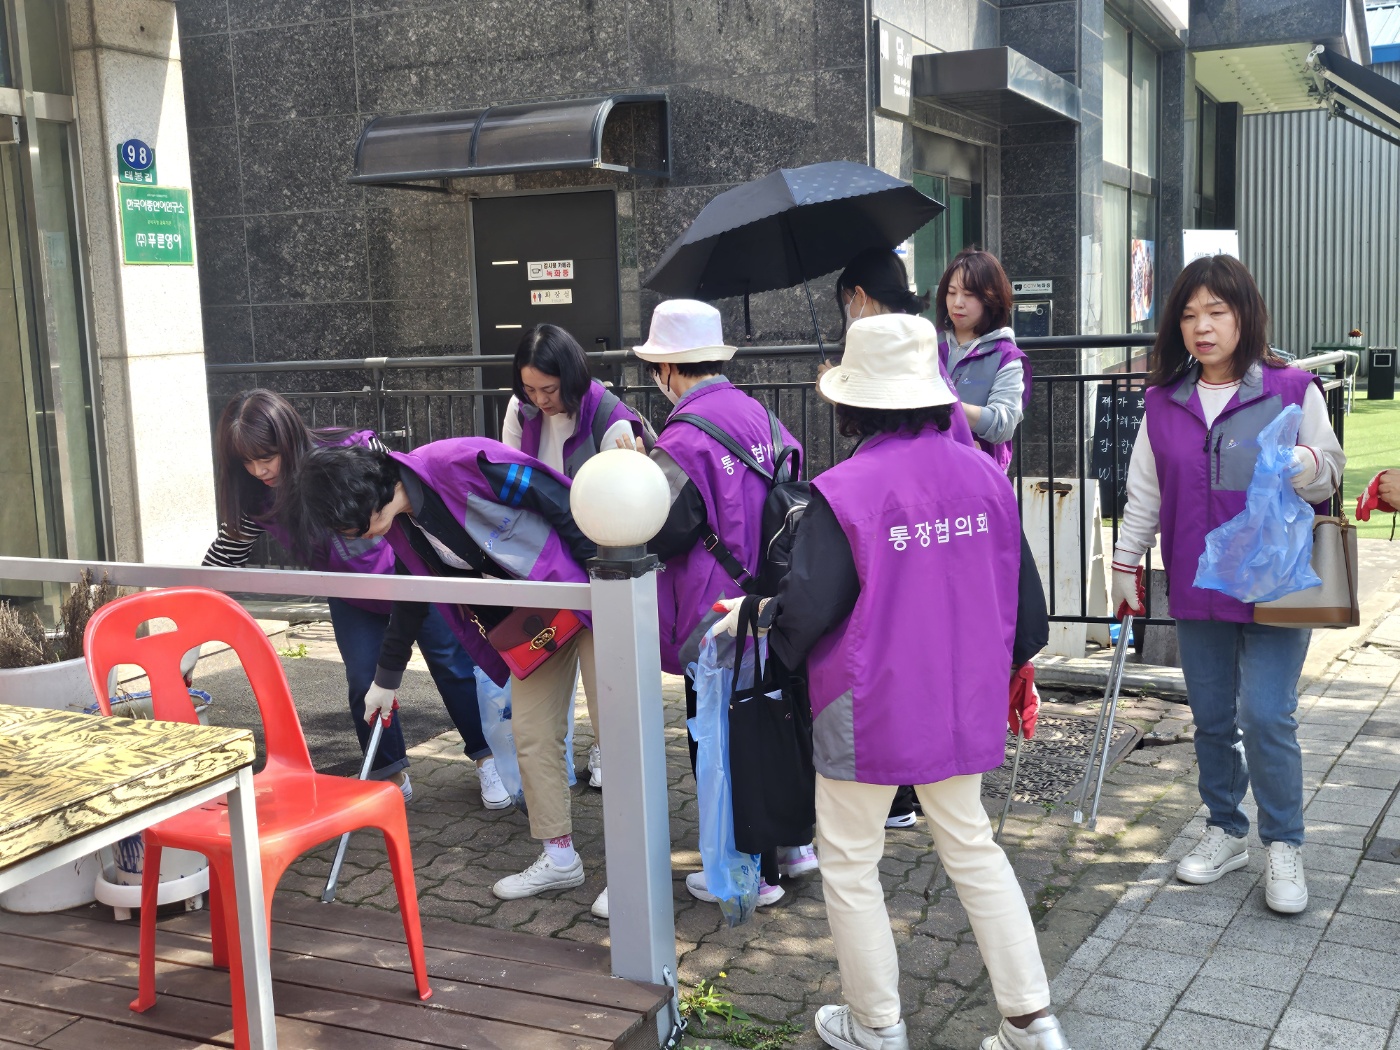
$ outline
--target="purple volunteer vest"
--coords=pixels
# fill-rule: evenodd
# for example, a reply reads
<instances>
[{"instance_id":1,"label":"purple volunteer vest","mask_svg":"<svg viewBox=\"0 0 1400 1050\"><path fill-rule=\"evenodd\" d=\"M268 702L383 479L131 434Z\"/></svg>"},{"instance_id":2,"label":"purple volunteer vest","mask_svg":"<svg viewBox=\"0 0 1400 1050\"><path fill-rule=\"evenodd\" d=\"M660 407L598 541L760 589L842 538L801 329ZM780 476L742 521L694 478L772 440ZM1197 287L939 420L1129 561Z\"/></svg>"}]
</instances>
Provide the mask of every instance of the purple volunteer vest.
<instances>
[{"instance_id":1,"label":"purple volunteer vest","mask_svg":"<svg viewBox=\"0 0 1400 1050\"><path fill-rule=\"evenodd\" d=\"M556 532L542 516L512 504L535 471L568 485L569 481L534 458L488 438L458 438L429 443L409 453L389 453L395 461L412 471L426 487L434 491L469 535L500 568L504 576L522 580L560 582L587 582L587 573L576 562ZM509 680L509 670L461 605L437 605L467 652L499 686ZM396 518L386 537L394 552L412 575L433 576L432 568L413 549L407 530L417 527L403 515ZM507 493L496 493L477 465L482 457L488 462L520 468L509 476ZM580 610L579 617L589 627L589 614Z\"/></svg>"},{"instance_id":2,"label":"purple volunteer vest","mask_svg":"<svg viewBox=\"0 0 1400 1050\"><path fill-rule=\"evenodd\" d=\"M1258 435L1285 407L1302 404L1309 385L1320 383L1316 376L1298 369L1265 367L1255 364L1211 427L1206 426L1197 388L1200 367L1194 365L1182 379L1146 390L1145 419L1157 472L1161 501L1160 520L1163 562L1167 574L1170 615L1176 619L1253 622L1253 607L1217 591L1195 588L1194 581L1206 534L1243 511L1258 454ZM1325 504L1314 509L1326 514Z\"/></svg>"},{"instance_id":3,"label":"purple volunteer vest","mask_svg":"<svg viewBox=\"0 0 1400 1050\"><path fill-rule=\"evenodd\" d=\"M1023 373L1022 409L1026 409L1030 403L1033 379L1033 370L1029 358L1012 340L1002 339L991 343L978 345L950 371L951 384L960 401L981 407L986 405L995 376L1011 361L1020 361ZM973 435L976 446L991 456L1004 471L1009 468L1013 455L1014 441L992 443ZM951 350L947 339L940 341L940 359L945 368Z\"/></svg>"},{"instance_id":4,"label":"purple volunteer vest","mask_svg":"<svg viewBox=\"0 0 1400 1050\"><path fill-rule=\"evenodd\" d=\"M573 435L566 440L562 451L565 474L572 478L586 460L599 451L593 444L593 428L595 417L606 390L600 381L592 379L575 416L576 423ZM543 414L532 405L522 402L517 405L518 417L522 428L521 451L532 457L538 457L543 425ZM619 400L614 406L607 421L608 428L623 420L630 422L634 436L640 438L644 432L639 416Z\"/></svg>"},{"instance_id":5,"label":"purple volunteer vest","mask_svg":"<svg viewBox=\"0 0 1400 1050\"><path fill-rule=\"evenodd\" d=\"M864 442L851 458L819 476L812 483L830 505L851 547L861 589L849 618L820 641L808 658L816 769L826 778L888 785L933 783L958 775L980 774L1000 765L1004 756L1006 708L1016 621L1021 544L1016 499L1007 480L988 457L935 430L927 428L917 435L882 435Z\"/></svg>"},{"instance_id":6,"label":"purple volunteer vest","mask_svg":"<svg viewBox=\"0 0 1400 1050\"><path fill-rule=\"evenodd\" d=\"M681 421L664 427L655 446L669 455L701 494L711 527L749 573L758 571L762 510L769 483L737 461L732 454L695 426ZM716 600L723 597L740 597L744 593L709 551L701 545L668 561L657 579L662 666L668 673L679 674L698 657L698 645ZM726 378L695 387L680 400L671 414L692 413L715 423L768 467L774 454L769 416L763 405L735 388ZM780 429L784 443L801 448L785 428Z\"/></svg>"},{"instance_id":7,"label":"purple volunteer vest","mask_svg":"<svg viewBox=\"0 0 1400 1050\"><path fill-rule=\"evenodd\" d=\"M381 538L348 538L330 532L309 560L308 568L319 571L392 575L395 571L393 549ZM313 439L319 448L354 445L367 446L375 434L369 429L348 434L333 440L326 440L313 431ZM259 521L268 533L286 549L291 550L293 541L289 530L276 521ZM350 598L343 600L352 605L380 615L390 615L392 602Z\"/></svg>"}]
</instances>

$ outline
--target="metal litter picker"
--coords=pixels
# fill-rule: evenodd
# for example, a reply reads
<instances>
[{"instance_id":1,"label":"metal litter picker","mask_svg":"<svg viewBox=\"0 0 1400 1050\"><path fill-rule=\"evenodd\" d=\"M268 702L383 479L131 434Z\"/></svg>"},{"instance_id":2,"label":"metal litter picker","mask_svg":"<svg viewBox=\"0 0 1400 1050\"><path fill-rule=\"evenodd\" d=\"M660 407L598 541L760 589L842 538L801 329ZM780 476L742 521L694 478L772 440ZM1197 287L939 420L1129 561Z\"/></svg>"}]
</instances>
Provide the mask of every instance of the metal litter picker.
<instances>
[{"instance_id":1,"label":"metal litter picker","mask_svg":"<svg viewBox=\"0 0 1400 1050\"><path fill-rule=\"evenodd\" d=\"M335 900L336 887L350 839L351 833L347 832L340 838L325 888L321 896L322 903L331 903ZM358 779L363 780L368 779L374 759L376 755L384 727L388 722L389 718L376 718ZM396 698L392 709L397 711L398 705Z\"/></svg>"},{"instance_id":2,"label":"metal litter picker","mask_svg":"<svg viewBox=\"0 0 1400 1050\"><path fill-rule=\"evenodd\" d=\"M1078 801L1073 817L1074 823L1084 823L1083 811L1090 780L1094 773L1096 760L1098 766L1094 793L1087 826L1092 831L1095 827L1109 751L1111 747L1114 722L1125 666L1133 615L1127 614L1122 617L1119 635L1106 684L1104 698L1097 722L1093 745L1090 752ZM1102 754L1099 746L1102 739Z\"/></svg>"}]
</instances>

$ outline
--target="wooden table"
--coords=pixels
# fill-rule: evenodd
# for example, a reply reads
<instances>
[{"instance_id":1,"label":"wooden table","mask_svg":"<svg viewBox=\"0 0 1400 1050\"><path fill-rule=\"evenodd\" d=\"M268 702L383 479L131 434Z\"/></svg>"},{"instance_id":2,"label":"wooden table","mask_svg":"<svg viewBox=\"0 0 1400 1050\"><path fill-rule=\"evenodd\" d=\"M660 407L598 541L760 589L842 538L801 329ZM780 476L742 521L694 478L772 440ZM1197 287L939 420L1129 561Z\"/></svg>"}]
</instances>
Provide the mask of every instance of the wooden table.
<instances>
[{"instance_id":1,"label":"wooden table","mask_svg":"<svg viewBox=\"0 0 1400 1050\"><path fill-rule=\"evenodd\" d=\"M249 730L93 716L79 713L0 705L0 892L139 831L173 815L227 795L250 1046L256 1050L275 1050L276 1042L266 922L251 769L255 751Z\"/></svg>"}]
</instances>

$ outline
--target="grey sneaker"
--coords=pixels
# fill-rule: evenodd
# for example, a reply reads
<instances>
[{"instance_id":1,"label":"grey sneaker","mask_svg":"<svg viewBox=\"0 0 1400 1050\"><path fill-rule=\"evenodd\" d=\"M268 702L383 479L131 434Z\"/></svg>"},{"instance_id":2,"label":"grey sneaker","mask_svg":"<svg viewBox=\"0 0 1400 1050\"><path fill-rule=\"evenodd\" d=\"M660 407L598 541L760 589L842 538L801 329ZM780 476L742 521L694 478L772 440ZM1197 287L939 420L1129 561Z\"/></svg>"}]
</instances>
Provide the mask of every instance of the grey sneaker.
<instances>
[{"instance_id":1,"label":"grey sneaker","mask_svg":"<svg viewBox=\"0 0 1400 1050\"><path fill-rule=\"evenodd\" d=\"M546 852L542 852L538 859L521 873L503 878L495 883L492 889L493 894L501 900L523 899L547 891L574 888L583 884L585 876L581 858L576 854L571 866L561 868L554 865Z\"/></svg>"},{"instance_id":2,"label":"grey sneaker","mask_svg":"<svg viewBox=\"0 0 1400 1050\"><path fill-rule=\"evenodd\" d=\"M820 1008L815 1015L816 1030L823 1042L840 1050L908 1050L909 1045L906 1024L901 1020L892 1025L879 1028L869 1028L857 1021L851 1014L849 1006L826 1005Z\"/></svg>"},{"instance_id":3,"label":"grey sneaker","mask_svg":"<svg viewBox=\"0 0 1400 1050\"><path fill-rule=\"evenodd\" d=\"M981 1044L981 1050L1071 1050L1054 1015L1033 1020L1025 1029L1018 1029L1008 1021L1003 1020L996 1034L983 1040Z\"/></svg>"},{"instance_id":4,"label":"grey sneaker","mask_svg":"<svg viewBox=\"0 0 1400 1050\"><path fill-rule=\"evenodd\" d=\"M1296 914L1305 910L1309 901L1300 848L1281 842L1274 842L1269 845L1265 882L1265 898L1267 906L1273 911L1286 914Z\"/></svg>"},{"instance_id":5,"label":"grey sneaker","mask_svg":"<svg viewBox=\"0 0 1400 1050\"><path fill-rule=\"evenodd\" d=\"M603 785L603 775L600 746L595 744L590 747L587 766L590 787L601 790Z\"/></svg>"},{"instance_id":6,"label":"grey sneaker","mask_svg":"<svg viewBox=\"0 0 1400 1050\"><path fill-rule=\"evenodd\" d=\"M1246 866L1248 858L1245 838L1231 836L1219 827L1209 826L1197 845L1177 864L1176 877L1181 881L1193 884L1212 884L1227 872Z\"/></svg>"}]
</instances>

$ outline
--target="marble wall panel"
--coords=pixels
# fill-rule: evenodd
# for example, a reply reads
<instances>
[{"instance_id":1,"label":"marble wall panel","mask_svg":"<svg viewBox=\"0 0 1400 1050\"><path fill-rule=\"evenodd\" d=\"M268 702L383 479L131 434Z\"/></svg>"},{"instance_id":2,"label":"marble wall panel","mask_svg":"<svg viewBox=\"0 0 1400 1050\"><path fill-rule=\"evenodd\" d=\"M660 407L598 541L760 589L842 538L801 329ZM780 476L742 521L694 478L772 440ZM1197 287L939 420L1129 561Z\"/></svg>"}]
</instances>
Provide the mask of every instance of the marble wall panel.
<instances>
[{"instance_id":1,"label":"marble wall panel","mask_svg":"<svg viewBox=\"0 0 1400 1050\"><path fill-rule=\"evenodd\" d=\"M239 216L225 217L207 217L196 210L195 225L201 303L208 305L246 304L249 300L248 277L248 263L243 219Z\"/></svg>"},{"instance_id":2,"label":"marble wall panel","mask_svg":"<svg viewBox=\"0 0 1400 1050\"><path fill-rule=\"evenodd\" d=\"M251 216L246 220L249 281L253 303L322 302L342 300L366 300L368 293L365 222L362 212L308 212Z\"/></svg>"},{"instance_id":3,"label":"marble wall panel","mask_svg":"<svg viewBox=\"0 0 1400 1050\"><path fill-rule=\"evenodd\" d=\"M1001 41L1052 71L1073 77L1076 70L1079 13L1077 0L1043 0L1018 6L1003 5L1000 14Z\"/></svg>"},{"instance_id":4,"label":"marble wall panel","mask_svg":"<svg viewBox=\"0 0 1400 1050\"><path fill-rule=\"evenodd\" d=\"M196 187L195 206L197 213L203 217L240 215L243 211L237 127L231 126L192 129L189 133L189 145L192 186Z\"/></svg>"},{"instance_id":5,"label":"marble wall panel","mask_svg":"<svg viewBox=\"0 0 1400 1050\"><path fill-rule=\"evenodd\" d=\"M259 305L252 308L253 333L260 360L285 360L289 359L328 360L370 357L376 354L370 303L361 302L324 303Z\"/></svg>"},{"instance_id":6,"label":"marble wall panel","mask_svg":"<svg viewBox=\"0 0 1400 1050\"><path fill-rule=\"evenodd\" d=\"M239 124L238 132L243 206L246 214L356 208L363 203L364 188L346 181L353 173L354 150L362 127L361 119L351 114L312 118Z\"/></svg>"},{"instance_id":7,"label":"marble wall panel","mask_svg":"<svg viewBox=\"0 0 1400 1050\"><path fill-rule=\"evenodd\" d=\"M465 298L470 292L469 226L467 202L455 197L421 200L415 195L407 200L400 199L394 206L366 210L370 289L373 300L407 300Z\"/></svg>"},{"instance_id":8,"label":"marble wall panel","mask_svg":"<svg viewBox=\"0 0 1400 1050\"><path fill-rule=\"evenodd\" d=\"M183 39L181 69L183 76L187 126L191 130L204 127L232 125L236 114L230 38L227 33ZM177 12L184 7L177 4Z\"/></svg>"},{"instance_id":9,"label":"marble wall panel","mask_svg":"<svg viewBox=\"0 0 1400 1050\"><path fill-rule=\"evenodd\" d=\"M375 344L385 356L440 356L472 353L471 304L467 299L420 299L409 302L397 301L376 302L371 306Z\"/></svg>"},{"instance_id":10,"label":"marble wall panel","mask_svg":"<svg viewBox=\"0 0 1400 1050\"><path fill-rule=\"evenodd\" d=\"M203 310L203 329L205 358L212 363L247 363L255 360L252 331L252 309L248 306L215 306L206 303Z\"/></svg>"},{"instance_id":11,"label":"marble wall panel","mask_svg":"<svg viewBox=\"0 0 1400 1050\"><path fill-rule=\"evenodd\" d=\"M228 0L180 0L177 6L177 14L182 46L187 39L200 35L225 31L228 29Z\"/></svg>"},{"instance_id":12,"label":"marble wall panel","mask_svg":"<svg viewBox=\"0 0 1400 1050\"><path fill-rule=\"evenodd\" d=\"M255 29L310 23L349 17L352 5L351 0L241 0L229 4L228 16L231 30Z\"/></svg>"},{"instance_id":13,"label":"marble wall panel","mask_svg":"<svg viewBox=\"0 0 1400 1050\"><path fill-rule=\"evenodd\" d=\"M357 112L355 63L349 59L355 54L350 21L343 20L231 33L238 118L245 121L264 121Z\"/></svg>"}]
</instances>

